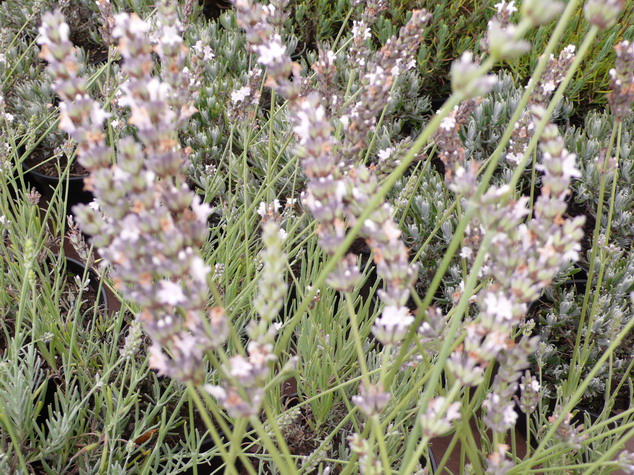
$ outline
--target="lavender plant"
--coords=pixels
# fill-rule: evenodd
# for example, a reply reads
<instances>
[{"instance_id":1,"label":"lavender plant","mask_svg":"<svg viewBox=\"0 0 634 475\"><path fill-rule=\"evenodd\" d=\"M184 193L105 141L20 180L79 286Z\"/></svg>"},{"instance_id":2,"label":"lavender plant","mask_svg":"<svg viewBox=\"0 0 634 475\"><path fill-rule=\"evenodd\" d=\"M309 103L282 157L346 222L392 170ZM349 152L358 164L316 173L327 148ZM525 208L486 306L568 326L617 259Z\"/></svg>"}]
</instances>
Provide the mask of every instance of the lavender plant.
<instances>
[{"instance_id":1,"label":"lavender plant","mask_svg":"<svg viewBox=\"0 0 634 475\"><path fill-rule=\"evenodd\" d=\"M39 41L59 98L59 128L77 143L77 160L92 173L87 182L97 200L66 219L61 186L40 218L38 196L21 191L20 142L36 143L35 124L12 125L4 112L0 208L2 235L0 306L8 317L0 321L7 350L0 354L0 465L10 471L153 471L170 474L210 462L229 473L430 473L433 447L441 474L447 471L456 447L460 473L524 473L534 470L604 472L631 466L631 453L621 451L634 423L628 379L632 368L629 231L630 44L619 45L607 113L588 115L585 128L568 126L578 112L566 98L601 32L612 38L622 2L609 0L554 2L501 2L485 12L489 24L481 44L468 43L473 52L460 52L448 71L452 92L446 104L432 114L422 91L429 41L448 42L437 12L413 11L399 31L386 18L390 2L351 2L337 37L305 52L286 15L291 2L276 0L266 5L236 0L235 9L208 23L187 5L134 3L137 14L116 13L123 4L95 4L109 60L96 70L86 66L71 41L72 29L58 12L45 15ZM124 306L116 315L80 311L80 303L68 300L59 264L42 271L61 237L98 270ZM530 54L536 59L532 77L525 84L517 74L491 72L499 63L524 64ZM591 398L601 413L594 423L576 405ZM584 35L573 47L558 46L571 27ZM16 84L29 75L11 52ZM527 53L529 41L542 33L543 52ZM438 453L437 437L448 436L449 451ZM39 410L49 386L56 403ZM96 256L79 231L76 222L91 238ZM584 8L590 27L574 18ZM585 288L576 281L582 273L588 276ZM526 435L515 427L526 418ZM515 442L526 436L526 453Z\"/></svg>"}]
</instances>

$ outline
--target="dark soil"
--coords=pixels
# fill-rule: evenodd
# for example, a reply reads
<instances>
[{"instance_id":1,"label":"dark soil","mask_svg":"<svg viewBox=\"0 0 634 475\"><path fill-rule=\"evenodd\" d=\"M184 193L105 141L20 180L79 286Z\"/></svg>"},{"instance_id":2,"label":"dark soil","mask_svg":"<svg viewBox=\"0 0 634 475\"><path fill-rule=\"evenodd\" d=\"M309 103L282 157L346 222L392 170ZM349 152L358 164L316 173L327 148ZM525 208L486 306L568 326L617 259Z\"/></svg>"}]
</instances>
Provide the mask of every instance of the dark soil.
<instances>
[{"instance_id":1,"label":"dark soil","mask_svg":"<svg viewBox=\"0 0 634 475\"><path fill-rule=\"evenodd\" d=\"M62 155L57 159L49 160L54 153L53 151L43 147L38 147L31 152L24 162L28 169L32 169L41 174L52 177L59 177L58 169L64 171L68 165L68 157ZM82 177L88 175L88 171L76 161L73 161L70 166L69 175L72 177Z\"/></svg>"}]
</instances>

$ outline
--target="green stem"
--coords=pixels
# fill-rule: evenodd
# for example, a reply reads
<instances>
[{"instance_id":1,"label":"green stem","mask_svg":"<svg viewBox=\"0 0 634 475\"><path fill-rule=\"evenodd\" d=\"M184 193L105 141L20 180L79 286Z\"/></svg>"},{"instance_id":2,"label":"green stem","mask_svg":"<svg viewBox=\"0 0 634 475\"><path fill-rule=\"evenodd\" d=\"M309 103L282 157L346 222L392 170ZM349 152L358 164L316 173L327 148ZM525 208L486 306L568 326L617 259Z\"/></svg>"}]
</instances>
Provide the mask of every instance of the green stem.
<instances>
[{"instance_id":1,"label":"green stem","mask_svg":"<svg viewBox=\"0 0 634 475\"><path fill-rule=\"evenodd\" d=\"M360 367L361 368L363 381L366 386L370 386L370 379L365 357L365 354L358 329L358 324L352 298L350 294L346 292L346 302L351 323L351 330Z\"/></svg>"},{"instance_id":2,"label":"green stem","mask_svg":"<svg viewBox=\"0 0 634 475\"><path fill-rule=\"evenodd\" d=\"M251 424L254 428L260 439L260 440L268 452L279 471L284 474L293 475L297 474L297 469L293 461L288 466L285 460L281 457L278 449L275 445L264 427L257 417L254 416L250 418Z\"/></svg>"},{"instance_id":3,"label":"green stem","mask_svg":"<svg viewBox=\"0 0 634 475\"><path fill-rule=\"evenodd\" d=\"M602 355L583 381L576 390L562 409L561 414L555 421L551 423L546 434L542 439L539 445L533 455L533 459L529 460L529 467L533 465L532 461L536 455L543 451L563 421L565 415L571 412L584 394L587 388L590 384L592 380L599 372L609 357L622 342L634 326L634 318L631 318L616 338L611 343L607 349Z\"/></svg>"},{"instance_id":4,"label":"green stem","mask_svg":"<svg viewBox=\"0 0 634 475\"><path fill-rule=\"evenodd\" d=\"M206 425L207 429L220 453L221 456L226 465L226 471L238 475L237 471L229 453L227 452L217 431L207 412L206 408L192 384L188 384L188 391L198 409L198 411Z\"/></svg>"},{"instance_id":5,"label":"green stem","mask_svg":"<svg viewBox=\"0 0 634 475\"><path fill-rule=\"evenodd\" d=\"M489 247L493 238L493 234L487 233L484 238L474 261L473 266L464 287L463 292L454 315L451 317L445 337L443 345L437 357L437 361L432 370L432 376L419 402L419 407L415 423L409 438L404 459L409 461L415 448L416 441L420 432L419 418L427 408L427 403L434 394L449 355L456 336L461 327L462 321L462 317L469 303L469 301L478 279L478 273L483 263ZM410 473L406 470L411 469L411 460L409 465L405 467L405 471L401 470L401 474ZM395 366L399 364L397 360Z\"/></svg>"},{"instance_id":6,"label":"green stem","mask_svg":"<svg viewBox=\"0 0 634 475\"><path fill-rule=\"evenodd\" d=\"M599 190L599 196L592 242L592 248L589 260L589 268L586 289L581 310L573 355L570 366L568 386L573 387L580 377L581 368L577 368L577 362L581 360L587 348L588 338L587 334L584 340L583 351L580 350L581 346L581 340L585 323L591 291L593 290L592 282L594 278L596 257L599 248L598 241L601 225L601 219L603 208L603 201L607 179L606 168L613 146L617 128L615 124L612 130L608 148L602 169ZM591 326L588 324L587 332L591 331Z\"/></svg>"},{"instance_id":7,"label":"green stem","mask_svg":"<svg viewBox=\"0 0 634 475\"><path fill-rule=\"evenodd\" d=\"M488 187L490 181L505 148L514 130L515 124L520 118L526 107L534 89L549 63L550 57L564 32L569 20L577 11L578 0L570 0L567 5L542 55L528 85L525 89L523 94L496 149L488 159L484 173L479 186L473 198L476 202ZM418 309L416 319L403 343L399 354L388 378L388 383L393 378L412 340L415 336L427 307L431 302L454 255L458 248L467 225L475 213L475 207L471 206L466 210L465 214L458 224L453 237L428 289L422 306ZM555 98L551 101L550 114L561 98L559 95L555 103ZM519 175L527 163L523 161L518 167ZM456 104L451 103L451 109ZM489 64L484 63L483 68ZM546 117L551 116L547 113Z\"/></svg>"}]
</instances>

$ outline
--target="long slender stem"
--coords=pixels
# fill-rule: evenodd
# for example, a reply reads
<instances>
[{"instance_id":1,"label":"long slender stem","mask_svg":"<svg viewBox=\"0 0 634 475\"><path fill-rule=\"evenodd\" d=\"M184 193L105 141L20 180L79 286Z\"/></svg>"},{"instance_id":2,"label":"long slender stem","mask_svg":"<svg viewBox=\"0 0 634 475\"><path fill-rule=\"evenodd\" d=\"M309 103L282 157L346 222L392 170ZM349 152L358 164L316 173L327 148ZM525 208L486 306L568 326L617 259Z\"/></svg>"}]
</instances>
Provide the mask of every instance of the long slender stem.
<instances>
[{"instance_id":1,"label":"long slender stem","mask_svg":"<svg viewBox=\"0 0 634 475\"><path fill-rule=\"evenodd\" d=\"M585 378L579 385L562 409L561 414L555 421L551 423L547 432L542 439L533 456L538 454L545 449L546 444L550 441L563 421L565 415L571 412L581 398L594 377L598 374L602 366L634 327L634 317L625 326L619 334L611 343ZM533 459L527 462L532 466Z\"/></svg>"},{"instance_id":2,"label":"long slender stem","mask_svg":"<svg viewBox=\"0 0 634 475\"><path fill-rule=\"evenodd\" d=\"M588 338L586 337L584 341L584 351L581 351L581 340L585 323L592 285L594 278L596 257L598 250L598 240L600 232L603 205L607 176L605 168L612 150L617 128L616 123L613 127L607 152L601 172L601 177L599 189L599 196L596 215L595 227L593 233L592 248L589 260L589 269L587 279L587 284L580 315L573 355L568 376L568 386L573 387L579 377L577 373L581 373L581 368L577 368L577 363L585 353L586 345ZM592 328L588 326L588 332Z\"/></svg>"}]
</instances>

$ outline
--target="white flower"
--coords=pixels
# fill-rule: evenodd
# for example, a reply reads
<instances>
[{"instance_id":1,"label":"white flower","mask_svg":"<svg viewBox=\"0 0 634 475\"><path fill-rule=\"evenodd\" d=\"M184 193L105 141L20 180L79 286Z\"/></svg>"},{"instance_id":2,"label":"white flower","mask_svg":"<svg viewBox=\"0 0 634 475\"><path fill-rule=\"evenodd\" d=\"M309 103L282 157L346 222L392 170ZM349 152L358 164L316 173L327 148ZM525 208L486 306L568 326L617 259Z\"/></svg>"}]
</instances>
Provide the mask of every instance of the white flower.
<instances>
[{"instance_id":1,"label":"white flower","mask_svg":"<svg viewBox=\"0 0 634 475\"><path fill-rule=\"evenodd\" d=\"M390 344L397 344L403 339L410 326L413 322L414 318L406 307L386 306L381 315L375 322L373 329L373 333L381 343L385 345Z\"/></svg>"},{"instance_id":2,"label":"white flower","mask_svg":"<svg viewBox=\"0 0 634 475\"><path fill-rule=\"evenodd\" d=\"M384 81L385 77L383 68L379 66L376 66L372 73L368 73L365 77L370 85L376 85L381 83ZM363 101L359 101L356 105L363 106Z\"/></svg>"},{"instance_id":3,"label":"white flower","mask_svg":"<svg viewBox=\"0 0 634 475\"><path fill-rule=\"evenodd\" d=\"M388 148L381 150L378 153L378 158L381 160L386 160L391 156L393 152L393 148L389 147Z\"/></svg>"},{"instance_id":4,"label":"white flower","mask_svg":"<svg viewBox=\"0 0 634 475\"><path fill-rule=\"evenodd\" d=\"M227 398L227 394L225 390L221 387L216 385L207 384L203 386L204 390L219 401L221 402L225 400Z\"/></svg>"},{"instance_id":5,"label":"white flower","mask_svg":"<svg viewBox=\"0 0 634 475\"><path fill-rule=\"evenodd\" d=\"M461 402L448 403L445 397L442 396L432 399L428 402L427 411L421 417L421 424L423 432L427 437L433 437L441 435L451 430L452 425L452 421L456 420L460 418L460 414Z\"/></svg>"},{"instance_id":6,"label":"white flower","mask_svg":"<svg viewBox=\"0 0 634 475\"><path fill-rule=\"evenodd\" d=\"M460 255L461 258L470 259L473 255L473 249L469 247L466 246L462 248Z\"/></svg>"},{"instance_id":7,"label":"white flower","mask_svg":"<svg viewBox=\"0 0 634 475\"><path fill-rule=\"evenodd\" d=\"M361 21L356 21L356 19L353 23L352 33L354 38L356 39L358 38L362 40L368 40L371 36L370 32L370 28L366 26L365 22Z\"/></svg>"},{"instance_id":8,"label":"white flower","mask_svg":"<svg viewBox=\"0 0 634 475\"><path fill-rule=\"evenodd\" d=\"M200 222L205 223L207 219L211 213L211 208L208 204L203 202L199 196L195 196L192 202L192 209Z\"/></svg>"},{"instance_id":9,"label":"white flower","mask_svg":"<svg viewBox=\"0 0 634 475\"><path fill-rule=\"evenodd\" d=\"M511 427L515 425L518 416L516 410L515 412L515 407L514 403L509 403L504 407L503 416L503 424L508 427Z\"/></svg>"},{"instance_id":10,"label":"white flower","mask_svg":"<svg viewBox=\"0 0 634 475\"><path fill-rule=\"evenodd\" d=\"M150 25L134 13L131 14L125 13L114 14L115 26L113 30L113 36L116 38L120 38L126 34L126 30L133 31L140 34L146 32L150 29ZM130 23L127 26L126 23Z\"/></svg>"},{"instance_id":11,"label":"white flower","mask_svg":"<svg viewBox=\"0 0 634 475\"><path fill-rule=\"evenodd\" d=\"M202 283L206 282L207 274L211 271L211 267L205 264L202 258L198 257L193 257L190 268L190 272L193 278L198 281Z\"/></svg>"},{"instance_id":12,"label":"white flower","mask_svg":"<svg viewBox=\"0 0 634 475\"><path fill-rule=\"evenodd\" d=\"M59 104L60 115L59 124L59 128L65 132L71 134L76 131L76 127L67 112L67 105L64 101Z\"/></svg>"},{"instance_id":13,"label":"white flower","mask_svg":"<svg viewBox=\"0 0 634 475\"><path fill-rule=\"evenodd\" d=\"M265 202L263 201L259 204L257 212L261 217L264 217L267 213L267 206Z\"/></svg>"},{"instance_id":14,"label":"white flower","mask_svg":"<svg viewBox=\"0 0 634 475\"><path fill-rule=\"evenodd\" d=\"M304 101L301 105L299 110L296 115L296 124L293 129L299 138L301 143L305 143L311 136L311 130L314 124L323 120L325 116L325 109L320 105L314 106L308 101Z\"/></svg>"},{"instance_id":15,"label":"white flower","mask_svg":"<svg viewBox=\"0 0 634 475\"><path fill-rule=\"evenodd\" d=\"M255 47L258 54L258 62L266 66L268 66L279 62L286 56L286 49L281 40L280 36L275 34L268 43Z\"/></svg>"},{"instance_id":16,"label":"white flower","mask_svg":"<svg viewBox=\"0 0 634 475\"><path fill-rule=\"evenodd\" d=\"M515 11L516 13L517 9L513 1L512 1L508 3L506 1L502 1L495 5L494 5L499 13L501 13L505 10L507 11L509 15L512 15Z\"/></svg>"},{"instance_id":17,"label":"white flower","mask_svg":"<svg viewBox=\"0 0 634 475\"><path fill-rule=\"evenodd\" d=\"M46 24L44 24L38 28L39 34L37 39L37 43L41 45L49 45L53 43L48 36L48 32L49 26ZM69 39L70 30L68 24L65 22L61 22L58 27L58 33L60 38L59 42L67 42Z\"/></svg>"},{"instance_id":18,"label":"white flower","mask_svg":"<svg viewBox=\"0 0 634 475\"><path fill-rule=\"evenodd\" d=\"M250 88L246 86L232 92L231 95L231 100L233 104L236 104L243 101L249 96L250 92Z\"/></svg>"},{"instance_id":19,"label":"white flower","mask_svg":"<svg viewBox=\"0 0 634 475\"><path fill-rule=\"evenodd\" d=\"M455 118L451 116L446 116L442 121L440 125L441 128L447 131L451 131L455 128L456 124Z\"/></svg>"},{"instance_id":20,"label":"white flower","mask_svg":"<svg viewBox=\"0 0 634 475\"><path fill-rule=\"evenodd\" d=\"M576 155L568 152L564 149L563 153L564 157L562 161L562 172L565 178L565 179L569 179L573 177L580 177L581 175L580 171L576 167Z\"/></svg>"},{"instance_id":21,"label":"white flower","mask_svg":"<svg viewBox=\"0 0 634 475\"><path fill-rule=\"evenodd\" d=\"M122 229L120 236L119 236L121 240L126 241L132 242L132 243L137 241L140 235L138 228L135 228L131 226L127 226Z\"/></svg>"},{"instance_id":22,"label":"white flower","mask_svg":"<svg viewBox=\"0 0 634 475\"><path fill-rule=\"evenodd\" d=\"M508 153L506 156L506 159L511 162L517 164L519 164L522 158L523 158L523 154Z\"/></svg>"},{"instance_id":23,"label":"white flower","mask_svg":"<svg viewBox=\"0 0 634 475\"><path fill-rule=\"evenodd\" d=\"M168 305L176 306L182 304L186 302L186 298L180 285L171 281L164 280L160 282L160 289L157 296L159 302Z\"/></svg>"},{"instance_id":24,"label":"white flower","mask_svg":"<svg viewBox=\"0 0 634 475\"><path fill-rule=\"evenodd\" d=\"M548 81L548 82L542 85L542 90L544 94L549 94L553 92L556 88L556 86L553 81Z\"/></svg>"},{"instance_id":25,"label":"white flower","mask_svg":"<svg viewBox=\"0 0 634 475\"><path fill-rule=\"evenodd\" d=\"M9 113L4 113L3 115L5 120L9 123L12 123L14 120L14 115Z\"/></svg>"},{"instance_id":26,"label":"white flower","mask_svg":"<svg viewBox=\"0 0 634 475\"><path fill-rule=\"evenodd\" d=\"M109 118L111 114L104 111L100 104L95 101L92 104L91 114L90 116L92 124L97 127L101 127L105 119Z\"/></svg>"},{"instance_id":27,"label":"white flower","mask_svg":"<svg viewBox=\"0 0 634 475\"><path fill-rule=\"evenodd\" d=\"M485 298L485 302L488 313L504 321L512 320L513 316L513 303L504 294L500 293L488 292Z\"/></svg>"},{"instance_id":28,"label":"white flower","mask_svg":"<svg viewBox=\"0 0 634 475\"><path fill-rule=\"evenodd\" d=\"M183 40L178 31L177 27L173 26L163 26L160 40L162 44L167 45L173 46L179 44L183 42Z\"/></svg>"},{"instance_id":29,"label":"white flower","mask_svg":"<svg viewBox=\"0 0 634 475\"><path fill-rule=\"evenodd\" d=\"M230 374L234 377L239 380L249 379L253 370L253 366L247 359L242 356L238 355L231 358L230 363Z\"/></svg>"},{"instance_id":30,"label":"white flower","mask_svg":"<svg viewBox=\"0 0 634 475\"><path fill-rule=\"evenodd\" d=\"M208 61L215 58L213 51L210 46L205 44L200 40L198 40L192 49L194 50L196 54L203 56L203 61Z\"/></svg>"}]
</instances>

